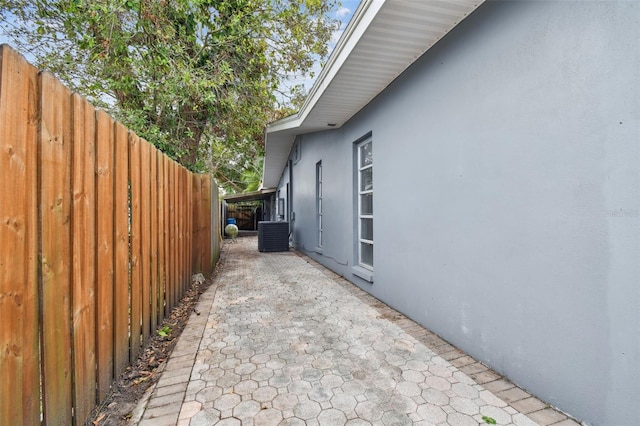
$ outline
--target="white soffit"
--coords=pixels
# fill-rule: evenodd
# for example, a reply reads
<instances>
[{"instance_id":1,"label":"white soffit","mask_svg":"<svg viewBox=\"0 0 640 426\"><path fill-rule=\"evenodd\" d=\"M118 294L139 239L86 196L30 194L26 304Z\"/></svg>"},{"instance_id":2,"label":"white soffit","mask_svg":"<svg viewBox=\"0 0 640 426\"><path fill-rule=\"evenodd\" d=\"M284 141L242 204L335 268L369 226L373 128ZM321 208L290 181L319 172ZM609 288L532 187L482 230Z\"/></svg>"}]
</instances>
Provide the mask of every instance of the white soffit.
<instances>
[{"instance_id":1,"label":"white soffit","mask_svg":"<svg viewBox=\"0 0 640 426\"><path fill-rule=\"evenodd\" d=\"M267 127L263 187L267 188L277 186L280 177L296 135L306 133L340 127L382 91L417 59L480 5L485 0L363 0L314 85L305 104L297 114L271 124Z\"/></svg>"}]
</instances>

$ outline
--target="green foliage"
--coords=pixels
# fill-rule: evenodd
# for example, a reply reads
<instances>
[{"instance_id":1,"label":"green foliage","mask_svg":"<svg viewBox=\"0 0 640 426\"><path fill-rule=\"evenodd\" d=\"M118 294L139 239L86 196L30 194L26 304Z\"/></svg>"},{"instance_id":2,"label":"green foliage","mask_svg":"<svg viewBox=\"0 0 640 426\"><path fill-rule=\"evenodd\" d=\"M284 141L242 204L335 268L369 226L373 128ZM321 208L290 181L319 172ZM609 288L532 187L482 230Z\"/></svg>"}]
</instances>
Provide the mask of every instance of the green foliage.
<instances>
[{"instance_id":1,"label":"green foliage","mask_svg":"<svg viewBox=\"0 0 640 426\"><path fill-rule=\"evenodd\" d=\"M485 423L490 424L495 424L497 423L496 420L491 417L487 416L482 416L482 419Z\"/></svg>"},{"instance_id":2,"label":"green foliage","mask_svg":"<svg viewBox=\"0 0 640 426\"><path fill-rule=\"evenodd\" d=\"M241 178L244 188L244 192L249 192L258 190L261 184L263 167L263 159L257 159L248 167L244 169L242 173Z\"/></svg>"},{"instance_id":3,"label":"green foliage","mask_svg":"<svg viewBox=\"0 0 640 426\"><path fill-rule=\"evenodd\" d=\"M164 337L166 337L170 335L172 331L171 327L167 325L165 325L159 329L158 330L157 332L159 336Z\"/></svg>"},{"instance_id":4,"label":"green foliage","mask_svg":"<svg viewBox=\"0 0 640 426\"><path fill-rule=\"evenodd\" d=\"M191 170L212 172L227 190L244 190L243 171L255 169L256 159L263 155L263 131L266 123L292 111L300 104L300 87L294 86L288 93L275 96L291 76L308 75L316 61L327 55L327 43L337 23L328 18L329 13L337 4L332 0L0 0L0 29L23 52L36 57L38 67L53 72L67 85L113 115L128 127Z\"/></svg>"}]
</instances>

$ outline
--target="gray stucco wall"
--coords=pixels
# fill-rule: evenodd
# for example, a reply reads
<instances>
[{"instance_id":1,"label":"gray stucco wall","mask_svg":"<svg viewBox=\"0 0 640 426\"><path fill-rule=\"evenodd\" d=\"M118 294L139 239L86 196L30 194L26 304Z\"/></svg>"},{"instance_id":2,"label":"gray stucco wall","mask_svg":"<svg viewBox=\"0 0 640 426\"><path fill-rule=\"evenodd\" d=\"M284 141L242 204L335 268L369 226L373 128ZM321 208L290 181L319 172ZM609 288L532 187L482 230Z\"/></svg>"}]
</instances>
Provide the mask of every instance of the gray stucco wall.
<instances>
[{"instance_id":1,"label":"gray stucco wall","mask_svg":"<svg viewBox=\"0 0 640 426\"><path fill-rule=\"evenodd\" d=\"M640 140L640 2L490 2L484 4L341 129L301 136L301 159L293 166L294 242L297 247L382 300L416 320L548 402L589 423L601 425L640 425ZM374 283L367 283L353 275L354 251L353 141L372 131L374 164ZM321 254L315 252L315 164L322 159L324 172L325 242Z\"/></svg>"}]
</instances>

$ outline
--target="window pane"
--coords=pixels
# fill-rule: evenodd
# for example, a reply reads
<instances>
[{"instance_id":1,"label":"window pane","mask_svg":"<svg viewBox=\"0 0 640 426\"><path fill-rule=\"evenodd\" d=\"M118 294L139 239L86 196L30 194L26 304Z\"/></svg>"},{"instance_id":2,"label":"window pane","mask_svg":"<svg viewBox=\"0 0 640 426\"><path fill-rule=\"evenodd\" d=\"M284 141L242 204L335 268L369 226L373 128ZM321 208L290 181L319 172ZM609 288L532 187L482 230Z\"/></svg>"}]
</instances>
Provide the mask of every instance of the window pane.
<instances>
[{"instance_id":1,"label":"window pane","mask_svg":"<svg viewBox=\"0 0 640 426\"><path fill-rule=\"evenodd\" d=\"M360 148L360 167L363 167L372 164L372 145L370 141L369 143L363 144Z\"/></svg>"},{"instance_id":2,"label":"window pane","mask_svg":"<svg viewBox=\"0 0 640 426\"><path fill-rule=\"evenodd\" d=\"M371 244L365 243L361 243L360 246L361 259L361 263L373 267L373 245Z\"/></svg>"},{"instance_id":3,"label":"window pane","mask_svg":"<svg viewBox=\"0 0 640 426\"><path fill-rule=\"evenodd\" d=\"M371 138L359 143L357 149L358 197L358 221L359 240L358 250L359 264L368 268L373 268L373 200L373 169L372 146Z\"/></svg>"},{"instance_id":4,"label":"window pane","mask_svg":"<svg viewBox=\"0 0 640 426\"><path fill-rule=\"evenodd\" d=\"M374 194L370 193L369 194L361 195L361 209L360 214L365 215L369 215L373 214L373 195Z\"/></svg>"},{"instance_id":5,"label":"window pane","mask_svg":"<svg viewBox=\"0 0 640 426\"><path fill-rule=\"evenodd\" d=\"M360 173L360 179L361 177L360 186L360 190L363 191L368 191L373 189L373 185L372 178L373 169L371 168L367 168L369 169L362 170Z\"/></svg>"},{"instance_id":6,"label":"window pane","mask_svg":"<svg viewBox=\"0 0 640 426\"><path fill-rule=\"evenodd\" d=\"M361 219L361 238L364 239L369 240L373 240L373 219L368 218L370 219Z\"/></svg>"}]
</instances>

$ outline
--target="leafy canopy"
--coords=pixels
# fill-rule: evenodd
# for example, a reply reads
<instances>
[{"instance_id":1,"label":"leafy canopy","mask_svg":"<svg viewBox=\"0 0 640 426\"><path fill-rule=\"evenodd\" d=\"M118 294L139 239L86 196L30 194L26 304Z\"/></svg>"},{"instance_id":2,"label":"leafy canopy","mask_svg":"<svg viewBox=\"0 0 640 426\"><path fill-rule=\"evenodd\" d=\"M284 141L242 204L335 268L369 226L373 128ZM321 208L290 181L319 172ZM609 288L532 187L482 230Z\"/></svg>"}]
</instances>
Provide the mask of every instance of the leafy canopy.
<instances>
[{"instance_id":1,"label":"leafy canopy","mask_svg":"<svg viewBox=\"0 0 640 426\"><path fill-rule=\"evenodd\" d=\"M22 51L35 57L38 67L53 72L72 89L88 98L94 104L107 110L125 125L191 170L212 172L226 190L243 190L248 175L258 173L263 153L263 132L266 123L292 112L299 106L302 90L296 84L283 93L284 82L297 76L310 75L315 62L327 56L327 44L338 23L328 17L337 4L332 0L0 0L0 30Z\"/></svg>"}]
</instances>

